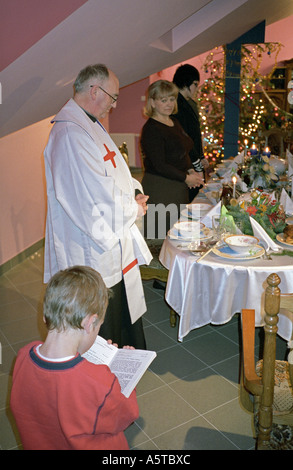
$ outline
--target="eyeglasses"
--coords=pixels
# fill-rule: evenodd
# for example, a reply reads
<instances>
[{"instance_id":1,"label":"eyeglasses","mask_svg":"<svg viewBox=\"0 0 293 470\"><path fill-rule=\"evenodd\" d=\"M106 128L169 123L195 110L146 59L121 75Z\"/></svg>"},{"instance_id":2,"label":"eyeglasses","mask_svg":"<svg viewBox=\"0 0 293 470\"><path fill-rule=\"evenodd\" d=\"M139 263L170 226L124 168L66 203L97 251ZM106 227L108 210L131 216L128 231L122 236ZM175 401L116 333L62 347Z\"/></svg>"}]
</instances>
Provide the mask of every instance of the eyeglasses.
<instances>
[{"instance_id":1,"label":"eyeglasses","mask_svg":"<svg viewBox=\"0 0 293 470\"><path fill-rule=\"evenodd\" d=\"M118 97L114 97L110 94L104 89L100 86L97 87L99 88L105 93L112 99L113 104L117 101ZM95 85L90 85L90 87L93 87L97 85Z\"/></svg>"}]
</instances>

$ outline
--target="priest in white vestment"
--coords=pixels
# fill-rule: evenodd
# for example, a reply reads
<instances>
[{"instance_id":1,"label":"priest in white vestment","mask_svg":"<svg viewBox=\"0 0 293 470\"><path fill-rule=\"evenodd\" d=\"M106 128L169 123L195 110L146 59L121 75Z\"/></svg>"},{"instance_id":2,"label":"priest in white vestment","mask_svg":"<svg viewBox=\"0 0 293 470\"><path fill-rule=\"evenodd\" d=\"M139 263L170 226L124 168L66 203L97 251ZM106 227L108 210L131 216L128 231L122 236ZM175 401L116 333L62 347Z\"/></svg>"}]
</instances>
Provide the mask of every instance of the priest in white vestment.
<instances>
[{"instance_id":1,"label":"priest in white vestment","mask_svg":"<svg viewBox=\"0 0 293 470\"><path fill-rule=\"evenodd\" d=\"M44 153L47 189L47 212L45 246L45 263L44 282L48 282L51 276L58 271L74 265L89 265L100 273L107 287L111 288L112 292L104 323L99 333L107 339L111 339L121 347L127 344L141 349L146 348L141 318L146 309L143 289L139 269L139 264L150 264L151 255L135 221L146 213L148 197L141 193L135 196L135 191L140 184L132 178L128 167L117 147L99 120L105 117L111 108L115 108L119 90L119 82L114 73L101 64L87 67L80 72L75 82L75 97L68 101L53 120L54 124Z\"/></svg>"}]
</instances>

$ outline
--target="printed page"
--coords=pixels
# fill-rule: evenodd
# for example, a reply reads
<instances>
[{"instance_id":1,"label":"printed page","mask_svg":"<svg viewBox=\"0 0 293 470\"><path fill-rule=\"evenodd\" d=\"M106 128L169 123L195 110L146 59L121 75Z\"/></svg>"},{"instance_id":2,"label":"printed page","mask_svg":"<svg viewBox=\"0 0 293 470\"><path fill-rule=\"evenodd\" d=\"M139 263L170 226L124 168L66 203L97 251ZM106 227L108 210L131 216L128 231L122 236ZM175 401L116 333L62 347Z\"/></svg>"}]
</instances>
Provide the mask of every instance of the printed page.
<instances>
[{"instance_id":1,"label":"printed page","mask_svg":"<svg viewBox=\"0 0 293 470\"><path fill-rule=\"evenodd\" d=\"M82 356L94 364L104 364L108 365L112 373L116 375L120 384L122 393L127 397L129 396L150 364L157 355L154 351L143 350L119 349L111 344L110 344L103 338L98 335L92 347Z\"/></svg>"},{"instance_id":2,"label":"printed page","mask_svg":"<svg viewBox=\"0 0 293 470\"><path fill-rule=\"evenodd\" d=\"M113 346L113 345L108 343L103 337L97 336L96 340L92 346L87 352L82 355L89 361L95 364L105 364L109 366L110 362L118 351L117 347Z\"/></svg>"},{"instance_id":3,"label":"printed page","mask_svg":"<svg viewBox=\"0 0 293 470\"><path fill-rule=\"evenodd\" d=\"M122 393L127 397L129 396L147 369L150 364L156 356L156 353L152 351L138 350L119 349L118 352L112 360L109 366L111 370L117 377L119 381L121 388Z\"/></svg>"}]
</instances>

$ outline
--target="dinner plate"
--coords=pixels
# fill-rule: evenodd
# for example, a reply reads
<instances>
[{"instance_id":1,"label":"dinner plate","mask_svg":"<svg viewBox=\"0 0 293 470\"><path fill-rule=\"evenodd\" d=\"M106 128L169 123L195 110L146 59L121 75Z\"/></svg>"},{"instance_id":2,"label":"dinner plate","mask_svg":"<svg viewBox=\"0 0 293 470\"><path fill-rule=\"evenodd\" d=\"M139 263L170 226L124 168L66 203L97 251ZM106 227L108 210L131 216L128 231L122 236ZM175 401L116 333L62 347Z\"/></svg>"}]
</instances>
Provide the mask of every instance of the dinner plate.
<instances>
[{"instance_id":1,"label":"dinner plate","mask_svg":"<svg viewBox=\"0 0 293 470\"><path fill-rule=\"evenodd\" d=\"M283 244L284 244L291 247L293 250L293 245L292 243L288 243L285 241L285 237L283 233L279 234L277 234L276 237L277 240Z\"/></svg>"},{"instance_id":2,"label":"dinner plate","mask_svg":"<svg viewBox=\"0 0 293 470\"><path fill-rule=\"evenodd\" d=\"M193 215L191 214L190 213L187 208L186 208L181 211L181 216L182 214L185 218L186 217L191 220L200 220L200 215L198 214Z\"/></svg>"},{"instance_id":3,"label":"dinner plate","mask_svg":"<svg viewBox=\"0 0 293 470\"><path fill-rule=\"evenodd\" d=\"M172 239L184 241L190 241L201 240L203 241L208 240L213 237L213 231L210 229L206 227L200 232L199 237L183 237L174 227L169 230L168 235L170 239Z\"/></svg>"},{"instance_id":4,"label":"dinner plate","mask_svg":"<svg viewBox=\"0 0 293 470\"><path fill-rule=\"evenodd\" d=\"M205 225L199 221L190 221L192 220L184 221L180 220L174 224L173 228L178 231L179 234L183 237L193 237L197 238L200 233L202 233L202 232L205 227Z\"/></svg>"},{"instance_id":5,"label":"dinner plate","mask_svg":"<svg viewBox=\"0 0 293 470\"><path fill-rule=\"evenodd\" d=\"M202 202L190 203L186 205L186 208L190 214L191 215L200 215L205 213L212 209L213 206L212 205L208 200L206 203Z\"/></svg>"},{"instance_id":6,"label":"dinner plate","mask_svg":"<svg viewBox=\"0 0 293 470\"><path fill-rule=\"evenodd\" d=\"M258 245L252 249L252 252L250 253L245 254L241 253L237 253L234 251L229 247L225 245L225 246L221 247L217 247L213 248L213 252L217 255L221 257L230 259L239 260L248 260L255 259L260 257L265 253L265 249L262 247Z\"/></svg>"}]
</instances>

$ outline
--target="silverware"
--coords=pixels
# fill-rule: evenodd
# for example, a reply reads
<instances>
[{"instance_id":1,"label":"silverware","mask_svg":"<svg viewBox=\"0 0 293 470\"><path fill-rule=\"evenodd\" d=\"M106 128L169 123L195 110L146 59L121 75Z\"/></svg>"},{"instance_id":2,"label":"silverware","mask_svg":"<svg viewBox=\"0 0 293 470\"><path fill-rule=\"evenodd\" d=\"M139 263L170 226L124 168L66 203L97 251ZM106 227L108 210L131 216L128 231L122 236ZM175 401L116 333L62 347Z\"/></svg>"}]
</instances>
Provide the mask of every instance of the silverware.
<instances>
[{"instance_id":1,"label":"silverware","mask_svg":"<svg viewBox=\"0 0 293 470\"><path fill-rule=\"evenodd\" d=\"M263 256L262 255L263 259L272 260L272 257L270 255L273 253L278 253L282 251L282 249L280 248L277 250L273 250L268 248L264 250L266 251L265 252Z\"/></svg>"},{"instance_id":2,"label":"silverware","mask_svg":"<svg viewBox=\"0 0 293 470\"><path fill-rule=\"evenodd\" d=\"M210 248L202 255L196 260L197 263L203 259L204 259L206 255L210 253L214 248L216 245L215 245Z\"/></svg>"},{"instance_id":3,"label":"silverware","mask_svg":"<svg viewBox=\"0 0 293 470\"><path fill-rule=\"evenodd\" d=\"M213 252L213 249L217 247L224 246L225 244L225 242L223 241L218 241L218 242L214 244L205 252L195 261L198 262L205 258L205 256L207 256L212 250Z\"/></svg>"},{"instance_id":4,"label":"silverware","mask_svg":"<svg viewBox=\"0 0 293 470\"><path fill-rule=\"evenodd\" d=\"M270 255L271 251L269 250L265 250L265 252L263 256L264 259L268 260L272 260L271 256Z\"/></svg>"}]
</instances>

